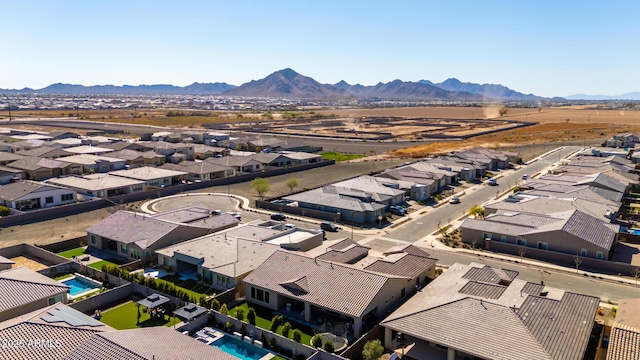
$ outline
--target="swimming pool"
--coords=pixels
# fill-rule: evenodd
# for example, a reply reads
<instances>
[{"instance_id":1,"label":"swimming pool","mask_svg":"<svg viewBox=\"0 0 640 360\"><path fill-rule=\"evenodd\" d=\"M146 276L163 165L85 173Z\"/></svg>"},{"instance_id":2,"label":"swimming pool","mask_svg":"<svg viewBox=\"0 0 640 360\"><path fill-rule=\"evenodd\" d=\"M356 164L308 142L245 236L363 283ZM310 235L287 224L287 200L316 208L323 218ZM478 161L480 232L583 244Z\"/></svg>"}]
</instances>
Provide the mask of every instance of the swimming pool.
<instances>
[{"instance_id":1,"label":"swimming pool","mask_svg":"<svg viewBox=\"0 0 640 360\"><path fill-rule=\"evenodd\" d=\"M639 229L632 228L627 230L628 232L634 235L640 235L640 229Z\"/></svg>"},{"instance_id":2,"label":"swimming pool","mask_svg":"<svg viewBox=\"0 0 640 360\"><path fill-rule=\"evenodd\" d=\"M101 285L95 281L78 276L74 276L74 277L60 281L64 284L70 287L69 295L72 297L76 297L79 295L93 291L101 287Z\"/></svg>"},{"instance_id":3,"label":"swimming pool","mask_svg":"<svg viewBox=\"0 0 640 360\"><path fill-rule=\"evenodd\" d=\"M223 351L227 353L237 357L243 360L259 360L270 352L265 350L243 342L243 341L234 338L227 335L224 335L219 339L215 341L210 344L211 346L215 346L219 348Z\"/></svg>"}]
</instances>

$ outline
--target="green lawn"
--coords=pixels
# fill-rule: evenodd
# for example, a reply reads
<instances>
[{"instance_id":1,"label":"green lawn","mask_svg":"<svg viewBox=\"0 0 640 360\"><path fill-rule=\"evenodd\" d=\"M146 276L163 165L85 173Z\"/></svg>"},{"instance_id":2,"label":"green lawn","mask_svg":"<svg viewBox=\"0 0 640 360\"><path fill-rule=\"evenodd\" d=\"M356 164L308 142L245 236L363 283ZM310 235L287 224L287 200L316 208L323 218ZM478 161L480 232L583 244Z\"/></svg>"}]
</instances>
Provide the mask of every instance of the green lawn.
<instances>
[{"instance_id":1,"label":"green lawn","mask_svg":"<svg viewBox=\"0 0 640 360\"><path fill-rule=\"evenodd\" d=\"M155 281L163 281L174 284L174 285L190 295L191 296L197 299L203 295L212 295L217 292L212 288L205 285L200 284L195 280L191 279L185 280L180 280L180 275L167 275Z\"/></svg>"},{"instance_id":2,"label":"green lawn","mask_svg":"<svg viewBox=\"0 0 640 360\"><path fill-rule=\"evenodd\" d=\"M170 327L174 325L174 322L178 324L181 320L172 316L169 320L169 314L165 315L164 319L150 319L150 315L148 312L144 312L145 307L140 305L140 313L141 315L138 326L137 321L137 311L138 305L134 302L129 302L114 309L111 309L103 312L100 321L118 330L155 326L165 326Z\"/></svg>"},{"instance_id":3,"label":"green lawn","mask_svg":"<svg viewBox=\"0 0 640 360\"><path fill-rule=\"evenodd\" d=\"M340 153L334 152L323 152L319 154L321 155L323 160L334 160L337 162L346 161L361 158L366 156L362 154L360 154Z\"/></svg>"},{"instance_id":4,"label":"green lawn","mask_svg":"<svg viewBox=\"0 0 640 360\"><path fill-rule=\"evenodd\" d=\"M62 275L54 278L54 280L58 281L73 277L75 275L71 274L64 274L66 275Z\"/></svg>"},{"instance_id":5,"label":"green lawn","mask_svg":"<svg viewBox=\"0 0 640 360\"><path fill-rule=\"evenodd\" d=\"M70 259L75 256L77 256L76 257L81 255L90 253L90 251L87 251L87 249L83 247L78 247L80 248L76 248L62 252L58 253L57 255Z\"/></svg>"},{"instance_id":6,"label":"green lawn","mask_svg":"<svg viewBox=\"0 0 640 360\"><path fill-rule=\"evenodd\" d=\"M102 266L105 265L116 266L121 265L124 263L118 259L110 258L106 260L102 260L88 265L88 266L98 270L102 270Z\"/></svg>"},{"instance_id":7,"label":"green lawn","mask_svg":"<svg viewBox=\"0 0 640 360\"><path fill-rule=\"evenodd\" d=\"M272 310L255 304L250 304L256 312L256 326L265 330L269 330L273 316L274 316ZM310 345L310 340L314 333L312 329L295 322L290 322L291 326L291 329L289 333L289 338L292 338L294 329L299 329L302 333L301 343L305 345ZM249 304L245 302L240 305L229 310L229 315L235 318L236 314L238 308L244 308L245 318L248 311ZM282 325L278 327L276 332L282 336Z\"/></svg>"}]
</instances>

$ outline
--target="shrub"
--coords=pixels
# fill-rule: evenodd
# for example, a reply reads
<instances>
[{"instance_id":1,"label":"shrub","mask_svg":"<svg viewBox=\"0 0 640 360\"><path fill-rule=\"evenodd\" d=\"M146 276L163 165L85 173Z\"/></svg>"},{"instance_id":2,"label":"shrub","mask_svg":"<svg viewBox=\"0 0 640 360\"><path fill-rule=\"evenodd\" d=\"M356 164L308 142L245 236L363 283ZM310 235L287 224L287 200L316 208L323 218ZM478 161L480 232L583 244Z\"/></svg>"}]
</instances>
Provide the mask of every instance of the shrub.
<instances>
[{"instance_id":1,"label":"shrub","mask_svg":"<svg viewBox=\"0 0 640 360\"><path fill-rule=\"evenodd\" d=\"M612 307L611 310L611 314L614 319L616 317L617 309L616 307Z\"/></svg>"},{"instance_id":2,"label":"shrub","mask_svg":"<svg viewBox=\"0 0 640 360\"><path fill-rule=\"evenodd\" d=\"M251 325L255 325L256 323L256 315L255 311L251 306L248 310L247 315L247 317L246 315L248 321Z\"/></svg>"},{"instance_id":3,"label":"shrub","mask_svg":"<svg viewBox=\"0 0 640 360\"><path fill-rule=\"evenodd\" d=\"M321 348L322 346L322 337L319 335L314 335L311 340L311 343L314 348Z\"/></svg>"},{"instance_id":4,"label":"shrub","mask_svg":"<svg viewBox=\"0 0 640 360\"><path fill-rule=\"evenodd\" d=\"M293 340L299 343L301 342L302 338L302 333L299 329L295 329L293 332Z\"/></svg>"},{"instance_id":5,"label":"shrub","mask_svg":"<svg viewBox=\"0 0 640 360\"><path fill-rule=\"evenodd\" d=\"M224 315L228 315L228 309L226 304L222 304L222 305L220 309L220 313Z\"/></svg>"},{"instance_id":6,"label":"shrub","mask_svg":"<svg viewBox=\"0 0 640 360\"><path fill-rule=\"evenodd\" d=\"M289 334L291 326L292 325L288 322L287 322L283 325L282 330L282 334L285 338L289 338Z\"/></svg>"},{"instance_id":7,"label":"shrub","mask_svg":"<svg viewBox=\"0 0 640 360\"><path fill-rule=\"evenodd\" d=\"M362 352L363 358L365 360L377 360L381 357L384 352L384 348L379 340L371 340L366 343Z\"/></svg>"},{"instance_id":8,"label":"shrub","mask_svg":"<svg viewBox=\"0 0 640 360\"><path fill-rule=\"evenodd\" d=\"M245 317L244 309L242 308L237 308L236 311L236 318L239 320L243 321Z\"/></svg>"},{"instance_id":9,"label":"shrub","mask_svg":"<svg viewBox=\"0 0 640 360\"><path fill-rule=\"evenodd\" d=\"M0 216L9 216L10 212L9 213L9 208L5 206L0 206Z\"/></svg>"},{"instance_id":10,"label":"shrub","mask_svg":"<svg viewBox=\"0 0 640 360\"><path fill-rule=\"evenodd\" d=\"M225 327L227 331L227 332L231 332L233 329L233 323L230 321L228 321L225 325Z\"/></svg>"},{"instance_id":11,"label":"shrub","mask_svg":"<svg viewBox=\"0 0 640 360\"><path fill-rule=\"evenodd\" d=\"M279 325L278 316L274 316L272 319L269 330L272 332L276 332Z\"/></svg>"},{"instance_id":12,"label":"shrub","mask_svg":"<svg viewBox=\"0 0 640 360\"><path fill-rule=\"evenodd\" d=\"M218 300L217 299L213 299L211 302L211 304L210 308L215 311L219 311L220 309L220 304Z\"/></svg>"},{"instance_id":13,"label":"shrub","mask_svg":"<svg viewBox=\"0 0 640 360\"><path fill-rule=\"evenodd\" d=\"M324 343L323 348L324 350L328 352L333 353L335 349L332 341L330 340L328 340Z\"/></svg>"}]
</instances>

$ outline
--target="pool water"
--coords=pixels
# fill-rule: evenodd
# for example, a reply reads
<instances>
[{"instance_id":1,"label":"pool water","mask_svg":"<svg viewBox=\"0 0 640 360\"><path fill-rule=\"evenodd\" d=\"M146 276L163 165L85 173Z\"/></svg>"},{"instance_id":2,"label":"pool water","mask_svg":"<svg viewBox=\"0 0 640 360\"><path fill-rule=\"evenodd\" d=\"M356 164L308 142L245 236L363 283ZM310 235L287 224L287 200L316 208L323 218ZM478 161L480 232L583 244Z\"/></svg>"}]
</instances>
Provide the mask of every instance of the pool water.
<instances>
[{"instance_id":1,"label":"pool water","mask_svg":"<svg viewBox=\"0 0 640 360\"><path fill-rule=\"evenodd\" d=\"M99 286L84 279L78 277L74 277L74 278L62 281L62 283L70 287L71 288L69 293L72 297L85 292L98 288Z\"/></svg>"},{"instance_id":2,"label":"pool water","mask_svg":"<svg viewBox=\"0 0 640 360\"><path fill-rule=\"evenodd\" d=\"M215 346L219 348L223 351L227 353L237 357L243 360L259 360L268 353L268 351L243 342L243 341L234 338L226 335L223 336L223 337L211 343L211 346Z\"/></svg>"},{"instance_id":3,"label":"pool water","mask_svg":"<svg viewBox=\"0 0 640 360\"><path fill-rule=\"evenodd\" d=\"M628 229L627 231L632 234L636 235L640 235L640 229L634 228L630 228L632 229Z\"/></svg>"}]
</instances>

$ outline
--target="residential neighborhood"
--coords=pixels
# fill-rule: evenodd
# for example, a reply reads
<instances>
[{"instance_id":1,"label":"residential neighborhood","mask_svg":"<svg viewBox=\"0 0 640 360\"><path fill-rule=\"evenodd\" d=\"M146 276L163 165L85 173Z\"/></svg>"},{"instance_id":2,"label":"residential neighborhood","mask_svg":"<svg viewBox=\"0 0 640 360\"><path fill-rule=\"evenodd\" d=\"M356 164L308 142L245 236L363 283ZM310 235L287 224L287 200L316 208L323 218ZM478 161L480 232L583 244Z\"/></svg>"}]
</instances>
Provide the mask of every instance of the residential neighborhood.
<instances>
[{"instance_id":1,"label":"residential neighborhood","mask_svg":"<svg viewBox=\"0 0 640 360\"><path fill-rule=\"evenodd\" d=\"M635 145L621 153L601 147L562 149L541 155L559 158L533 171L536 159L526 164L516 152L477 148L407 162L372 173L345 178L311 189L291 187L291 193L248 201L241 195L206 192L166 192L177 187L200 189L203 183L233 179L254 179L256 174L285 173L324 162L321 155L282 149L284 145L274 141L245 141L234 150L227 148L234 140L217 133L186 134L156 133L148 141L99 143L103 146L39 147L0 153L10 178L0 187L0 204L8 209L7 220L55 210L56 216L71 216L74 206L121 199L142 199L139 208L123 205L85 229L82 237L42 246L22 244L0 249L0 289L4 306L0 311L0 331L8 345L0 351L2 359L38 356L48 359L106 358L134 353L136 358L207 358L362 359L363 349L375 340L390 357L413 359L623 359L638 346L633 311L637 298L610 300L582 292L548 285L544 277L559 268L576 277L627 276L624 286L633 287L633 274L640 264L637 254L640 230L636 230L639 178L634 160ZM428 224L436 229L421 239L394 241L390 232L419 231L430 212L458 208L456 218L441 218ZM60 342L55 351L30 350L14 345L26 333ZM440 263L441 252L477 256L469 263ZM524 262L533 264L541 278L533 281L527 271L509 269ZM483 204L468 203L466 199L486 193ZM504 267L483 264L483 259L502 259ZM148 339L149 346L141 346L135 337ZM184 342L187 350L167 344Z\"/></svg>"}]
</instances>

